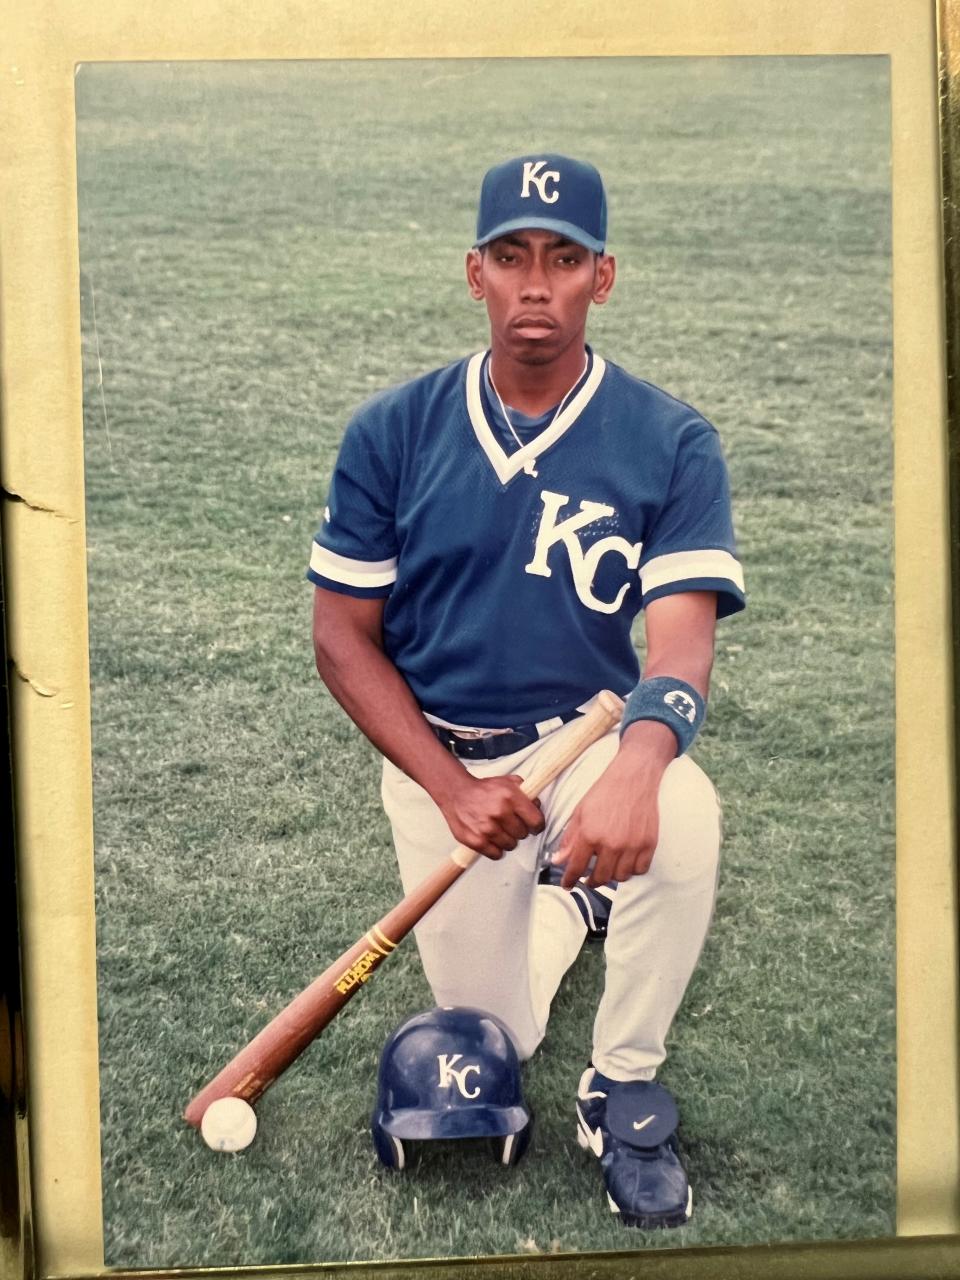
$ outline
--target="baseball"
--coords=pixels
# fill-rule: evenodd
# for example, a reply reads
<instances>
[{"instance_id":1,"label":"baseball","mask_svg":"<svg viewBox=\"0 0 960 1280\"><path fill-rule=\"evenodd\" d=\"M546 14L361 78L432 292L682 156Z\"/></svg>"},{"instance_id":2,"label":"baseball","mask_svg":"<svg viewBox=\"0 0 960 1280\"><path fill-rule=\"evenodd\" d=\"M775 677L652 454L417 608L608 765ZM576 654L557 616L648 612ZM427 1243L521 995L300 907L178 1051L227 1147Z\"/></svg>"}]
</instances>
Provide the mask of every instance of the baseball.
<instances>
[{"instance_id":1,"label":"baseball","mask_svg":"<svg viewBox=\"0 0 960 1280\"><path fill-rule=\"evenodd\" d=\"M207 1145L213 1150L224 1152L238 1152L248 1147L254 1139L257 1129L257 1120L255 1110L243 1099L231 1096L218 1099L210 1104L203 1115L201 1123L201 1134Z\"/></svg>"}]
</instances>

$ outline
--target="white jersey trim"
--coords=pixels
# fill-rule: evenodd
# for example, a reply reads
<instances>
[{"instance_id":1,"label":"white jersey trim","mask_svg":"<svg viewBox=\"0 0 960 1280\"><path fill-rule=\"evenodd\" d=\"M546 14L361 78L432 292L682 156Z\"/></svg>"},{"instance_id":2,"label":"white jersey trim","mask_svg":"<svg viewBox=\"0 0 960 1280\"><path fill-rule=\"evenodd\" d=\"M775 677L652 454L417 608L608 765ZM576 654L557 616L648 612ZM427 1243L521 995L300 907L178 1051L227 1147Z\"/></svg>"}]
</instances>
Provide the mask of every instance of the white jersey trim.
<instances>
[{"instance_id":1,"label":"white jersey trim","mask_svg":"<svg viewBox=\"0 0 960 1280\"><path fill-rule=\"evenodd\" d=\"M319 575L349 586L364 588L377 588L393 584L397 575L397 557L376 561L366 561L349 558L329 550L315 541L312 545L310 568Z\"/></svg>"},{"instance_id":2,"label":"white jersey trim","mask_svg":"<svg viewBox=\"0 0 960 1280\"><path fill-rule=\"evenodd\" d=\"M606 368L605 360L594 354L592 367L579 391L546 428L520 449L508 455L503 449L486 415L481 390L481 371L486 352L481 352L471 357L466 370L466 398L471 424L480 445L502 484L506 484L554 444L575 422L592 398L600 384Z\"/></svg>"},{"instance_id":3,"label":"white jersey trim","mask_svg":"<svg viewBox=\"0 0 960 1280\"><path fill-rule=\"evenodd\" d=\"M744 585L742 566L732 554L722 549L705 549L664 554L653 558L639 569L643 594L664 585L685 580L704 578L729 580L743 593Z\"/></svg>"}]
</instances>

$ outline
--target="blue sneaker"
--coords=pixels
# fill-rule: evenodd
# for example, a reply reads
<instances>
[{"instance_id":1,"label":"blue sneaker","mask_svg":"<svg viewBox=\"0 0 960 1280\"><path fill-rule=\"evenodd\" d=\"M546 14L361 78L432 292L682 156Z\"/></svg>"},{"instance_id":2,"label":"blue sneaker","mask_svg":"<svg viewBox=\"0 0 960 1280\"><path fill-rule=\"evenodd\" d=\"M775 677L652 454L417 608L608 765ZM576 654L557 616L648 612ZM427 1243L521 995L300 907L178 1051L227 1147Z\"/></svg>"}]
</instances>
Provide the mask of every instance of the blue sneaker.
<instances>
[{"instance_id":1,"label":"blue sneaker","mask_svg":"<svg viewBox=\"0 0 960 1280\"><path fill-rule=\"evenodd\" d=\"M618 882L612 881L594 888L587 885L582 877L570 890L570 896L576 904L587 927L587 941L603 941L606 937L611 909ZM538 876L538 883L560 888L564 867L547 863Z\"/></svg>"},{"instance_id":2,"label":"blue sneaker","mask_svg":"<svg viewBox=\"0 0 960 1280\"><path fill-rule=\"evenodd\" d=\"M667 1089L655 1081L604 1084L595 1081L596 1071L591 1065L582 1075L577 1091L578 1145L593 1152L601 1161L611 1212L618 1213L624 1225L646 1229L680 1226L688 1221L692 1212L692 1191L678 1153L677 1129L679 1120L676 1103Z\"/></svg>"}]
</instances>

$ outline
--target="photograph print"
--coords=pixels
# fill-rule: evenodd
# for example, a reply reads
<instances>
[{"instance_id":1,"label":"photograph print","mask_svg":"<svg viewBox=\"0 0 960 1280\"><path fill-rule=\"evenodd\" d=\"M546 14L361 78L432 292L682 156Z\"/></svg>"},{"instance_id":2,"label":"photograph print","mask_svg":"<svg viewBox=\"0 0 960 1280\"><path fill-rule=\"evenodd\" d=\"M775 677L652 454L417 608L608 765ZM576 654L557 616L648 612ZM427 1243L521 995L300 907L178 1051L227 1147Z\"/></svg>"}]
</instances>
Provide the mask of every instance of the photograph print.
<instances>
[{"instance_id":1,"label":"photograph print","mask_svg":"<svg viewBox=\"0 0 960 1280\"><path fill-rule=\"evenodd\" d=\"M76 81L105 1260L112 1267L169 1267L549 1254L888 1236L895 1230L894 789L889 62L876 56L87 64Z\"/></svg>"}]
</instances>

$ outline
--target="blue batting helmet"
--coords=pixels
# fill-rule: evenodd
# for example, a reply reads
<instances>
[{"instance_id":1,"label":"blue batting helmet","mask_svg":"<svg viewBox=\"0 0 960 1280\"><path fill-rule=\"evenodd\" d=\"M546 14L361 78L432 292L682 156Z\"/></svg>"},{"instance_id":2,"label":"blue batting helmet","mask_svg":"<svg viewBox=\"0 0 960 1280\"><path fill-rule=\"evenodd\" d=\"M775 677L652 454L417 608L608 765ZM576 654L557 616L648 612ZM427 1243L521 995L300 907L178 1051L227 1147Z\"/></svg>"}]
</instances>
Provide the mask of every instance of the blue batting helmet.
<instances>
[{"instance_id":1,"label":"blue batting helmet","mask_svg":"<svg viewBox=\"0 0 960 1280\"><path fill-rule=\"evenodd\" d=\"M403 1169L408 1161L407 1142L441 1138L493 1138L497 1158L505 1165L515 1164L528 1146L533 1117L521 1095L519 1058L505 1025L492 1015L476 1008L449 1007L433 1009L410 1017L390 1035L381 1054L376 1108L372 1117L373 1142L379 1159L389 1167Z\"/></svg>"}]
</instances>

